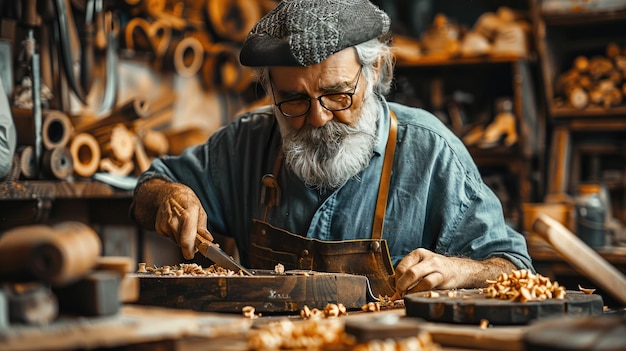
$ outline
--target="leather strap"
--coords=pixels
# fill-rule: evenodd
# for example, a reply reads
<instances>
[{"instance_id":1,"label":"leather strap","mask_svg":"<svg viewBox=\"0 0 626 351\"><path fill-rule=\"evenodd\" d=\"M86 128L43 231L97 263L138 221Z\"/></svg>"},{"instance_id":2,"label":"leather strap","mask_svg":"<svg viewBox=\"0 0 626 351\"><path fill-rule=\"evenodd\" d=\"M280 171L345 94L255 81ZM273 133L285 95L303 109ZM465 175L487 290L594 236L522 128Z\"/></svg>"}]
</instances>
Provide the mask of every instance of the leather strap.
<instances>
[{"instance_id":1,"label":"leather strap","mask_svg":"<svg viewBox=\"0 0 626 351\"><path fill-rule=\"evenodd\" d=\"M397 135L397 119L394 112L390 109L390 125L383 163L382 171L376 206L371 239L382 239L382 235L387 204L388 194L392 171Z\"/></svg>"},{"instance_id":2,"label":"leather strap","mask_svg":"<svg viewBox=\"0 0 626 351\"><path fill-rule=\"evenodd\" d=\"M280 147L277 156L274 166L273 173L265 174L262 178L263 188L262 186L261 201L261 205L265 205L265 207L263 219L266 220L269 213L270 208L276 207L280 205L281 196L281 192L277 177L278 177L282 163L283 159L283 154L282 147Z\"/></svg>"}]
</instances>

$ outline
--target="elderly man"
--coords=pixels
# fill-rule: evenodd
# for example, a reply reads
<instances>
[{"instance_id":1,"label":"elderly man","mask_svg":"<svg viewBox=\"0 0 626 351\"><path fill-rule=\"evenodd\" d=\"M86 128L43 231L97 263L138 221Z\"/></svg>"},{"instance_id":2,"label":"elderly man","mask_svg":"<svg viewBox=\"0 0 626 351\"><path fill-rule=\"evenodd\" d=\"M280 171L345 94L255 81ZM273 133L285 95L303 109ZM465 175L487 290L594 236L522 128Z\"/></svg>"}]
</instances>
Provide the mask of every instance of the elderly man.
<instances>
[{"instance_id":1,"label":"elderly man","mask_svg":"<svg viewBox=\"0 0 626 351\"><path fill-rule=\"evenodd\" d=\"M482 286L502 272L532 267L523 236L506 226L499 200L481 180L481 175L462 142L435 117L426 111L386 102L384 95L389 92L393 71L393 58L388 45L390 21L386 14L367 0L284 0L253 27L240 52L241 64L257 68L259 78L274 104L246 113L214 134L205 144L189 148L181 156L157 159L139 181L131 212L137 222L170 238L179 245L185 258L193 258L196 234L212 240L211 232L234 237L243 265L254 268L273 268L278 262L289 268L368 275L374 294L387 295L425 290Z\"/></svg>"}]
</instances>

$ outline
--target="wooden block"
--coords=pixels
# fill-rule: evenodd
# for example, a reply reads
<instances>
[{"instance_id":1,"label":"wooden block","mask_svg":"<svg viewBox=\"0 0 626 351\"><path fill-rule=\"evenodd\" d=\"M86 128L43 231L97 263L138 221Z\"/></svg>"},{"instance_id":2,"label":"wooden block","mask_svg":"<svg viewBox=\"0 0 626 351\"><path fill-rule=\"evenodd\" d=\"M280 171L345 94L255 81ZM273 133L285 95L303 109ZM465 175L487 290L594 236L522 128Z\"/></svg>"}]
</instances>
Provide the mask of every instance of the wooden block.
<instances>
[{"instance_id":1,"label":"wooden block","mask_svg":"<svg viewBox=\"0 0 626 351\"><path fill-rule=\"evenodd\" d=\"M100 256L98 259L95 269L99 271L108 271L117 273L120 279L119 290L119 297L121 302L136 302L139 297L139 281L137 277L130 276L128 273L132 272L134 267L134 261L132 258L125 256Z\"/></svg>"},{"instance_id":2,"label":"wooden block","mask_svg":"<svg viewBox=\"0 0 626 351\"><path fill-rule=\"evenodd\" d=\"M26 284L16 284L10 285L10 288L6 290L8 301L9 319L11 324L45 325L53 321L58 315L58 303L56 298L50 289L46 286L36 283L30 283Z\"/></svg>"},{"instance_id":3,"label":"wooden block","mask_svg":"<svg viewBox=\"0 0 626 351\"><path fill-rule=\"evenodd\" d=\"M103 316L116 314L120 310L121 302L119 297L120 281L119 273L107 271L95 271L90 273L83 278L72 284L54 290L57 296L61 313L74 314L84 316Z\"/></svg>"},{"instance_id":4,"label":"wooden block","mask_svg":"<svg viewBox=\"0 0 626 351\"><path fill-rule=\"evenodd\" d=\"M121 303L130 303L139 301L140 291L140 283L139 278L127 274L122 277L120 283L119 296Z\"/></svg>"},{"instance_id":5,"label":"wooden block","mask_svg":"<svg viewBox=\"0 0 626 351\"><path fill-rule=\"evenodd\" d=\"M373 340L396 339L402 339L417 336L421 330L420 326L424 321L421 319L415 318L401 317L396 314L378 314L372 318L356 319L350 319L345 322L345 330L346 333L355 337L356 341L361 343Z\"/></svg>"},{"instance_id":6,"label":"wooden block","mask_svg":"<svg viewBox=\"0 0 626 351\"><path fill-rule=\"evenodd\" d=\"M367 279L363 276L338 273L328 273L312 272L308 274L296 274L264 275L256 271L254 276L160 276L149 274L134 273L140 280L140 291L139 304L165 307L190 309L205 312L224 312L239 313L242 307L248 305L254 306L257 312L298 312L305 306L322 309L329 303L342 303L348 309L360 309L366 302Z\"/></svg>"}]
</instances>

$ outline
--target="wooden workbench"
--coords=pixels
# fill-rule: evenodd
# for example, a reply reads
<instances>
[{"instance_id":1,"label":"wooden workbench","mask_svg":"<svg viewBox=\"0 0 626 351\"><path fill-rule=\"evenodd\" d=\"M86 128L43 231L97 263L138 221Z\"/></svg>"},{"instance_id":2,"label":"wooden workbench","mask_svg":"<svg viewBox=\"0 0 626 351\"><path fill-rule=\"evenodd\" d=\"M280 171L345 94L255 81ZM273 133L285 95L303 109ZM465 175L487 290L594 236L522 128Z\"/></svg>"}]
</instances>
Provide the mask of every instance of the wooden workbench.
<instances>
[{"instance_id":1,"label":"wooden workbench","mask_svg":"<svg viewBox=\"0 0 626 351\"><path fill-rule=\"evenodd\" d=\"M87 349L143 350L178 350L193 351L197 350L248 351L246 336L250 328L283 318L288 318L296 322L301 319L297 315L280 315L268 316L255 319L247 319L238 314L209 313L153 307L125 305L119 314L107 317L91 318L62 318L48 326L18 326L0 330L0 351L33 351ZM527 326L505 326L482 329L478 326L426 322L415 320L423 330L428 331L436 342L443 346L445 351L473 349L523 351L522 337ZM348 316L340 317L341 321L355 320L374 321L389 314L405 317L405 311L402 307L374 313L355 311L349 312Z\"/></svg>"},{"instance_id":2,"label":"wooden workbench","mask_svg":"<svg viewBox=\"0 0 626 351\"><path fill-rule=\"evenodd\" d=\"M193 337L207 339L244 334L250 328L251 320L240 316L214 313L197 313L192 311L168 309L152 307L124 306L117 315L96 318L70 317L61 318L50 325L37 327L33 326L13 326L7 329L0 329L0 350L10 350L14 351L27 350L61 350L115 348L126 347L130 350L142 345L163 346L171 345L173 340L182 340L189 337Z\"/></svg>"}]
</instances>

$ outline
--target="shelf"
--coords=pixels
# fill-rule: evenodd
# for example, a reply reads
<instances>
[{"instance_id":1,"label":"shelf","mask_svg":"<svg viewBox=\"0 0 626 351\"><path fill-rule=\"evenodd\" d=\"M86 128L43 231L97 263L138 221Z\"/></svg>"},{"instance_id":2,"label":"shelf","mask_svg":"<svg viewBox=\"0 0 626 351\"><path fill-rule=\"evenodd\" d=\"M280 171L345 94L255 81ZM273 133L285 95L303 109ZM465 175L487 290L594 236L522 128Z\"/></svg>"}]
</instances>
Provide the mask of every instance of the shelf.
<instances>
[{"instance_id":1,"label":"shelf","mask_svg":"<svg viewBox=\"0 0 626 351\"><path fill-rule=\"evenodd\" d=\"M598 106L589 106L583 110L565 106L566 107L551 107L550 112L551 116L555 118L581 117L588 118L617 117L623 117L626 122L626 106L619 106L608 109Z\"/></svg>"},{"instance_id":2,"label":"shelf","mask_svg":"<svg viewBox=\"0 0 626 351\"><path fill-rule=\"evenodd\" d=\"M467 147L470 153L477 163L482 164L480 163L496 164L500 163L505 164L512 162L514 160L527 160L530 158L519 151L519 145L515 145L510 147L499 146L491 148Z\"/></svg>"},{"instance_id":3,"label":"shelf","mask_svg":"<svg viewBox=\"0 0 626 351\"><path fill-rule=\"evenodd\" d=\"M541 16L547 25L559 26L578 25L603 23L622 21L626 20L626 7L621 9L601 11L581 10L580 12L554 13L548 13L542 12Z\"/></svg>"},{"instance_id":4,"label":"shelf","mask_svg":"<svg viewBox=\"0 0 626 351\"><path fill-rule=\"evenodd\" d=\"M73 182L65 181L10 181L0 183L0 201L11 200L61 199L128 199L132 197L132 191L121 190L101 182L93 181L77 181Z\"/></svg>"},{"instance_id":5,"label":"shelf","mask_svg":"<svg viewBox=\"0 0 626 351\"><path fill-rule=\"evenodd\" d=\"M512 56L492 56L470 57L445 58L434 56L423 56L411 58L404 57L402 58L398 58L397 65L399 67L436 67L449 66L472 65L499 64L508 63L514 63L520 61L530 61L532 58L510 55Z\"/></svg>"}]
</instances>

